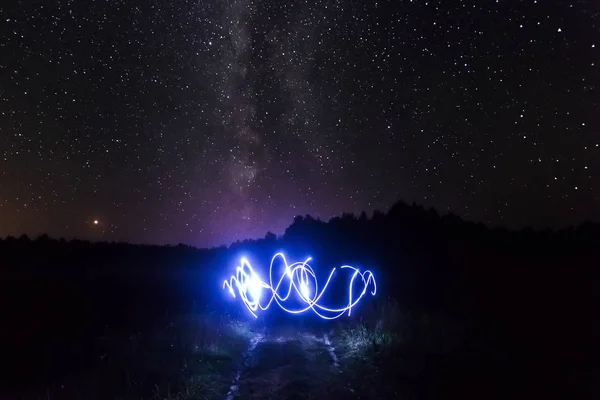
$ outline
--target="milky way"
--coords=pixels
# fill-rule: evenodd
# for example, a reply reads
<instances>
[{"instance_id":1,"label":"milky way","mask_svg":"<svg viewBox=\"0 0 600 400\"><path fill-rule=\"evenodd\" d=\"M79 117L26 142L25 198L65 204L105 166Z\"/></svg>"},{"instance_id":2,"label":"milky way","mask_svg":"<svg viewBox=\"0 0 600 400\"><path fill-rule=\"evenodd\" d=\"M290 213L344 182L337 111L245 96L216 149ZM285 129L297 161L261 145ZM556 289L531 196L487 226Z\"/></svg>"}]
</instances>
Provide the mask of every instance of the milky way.
<instances>
[{"instance_id":1,"label":"milky way","mask_svg":"<svg viewBox=\"0 0 600 400\"><path fill-rule=\"evenodd\" d=\"M58 1L22 2L0 8L0 236L47 233L57 236L153 243L188 243L205 247L263 235L269 230L280 235L296 214L309 214L325 219L346 212L385 210L400 199L493 225L555 227L600 219L600 129L598 84L600 80L600 6L595 1L273 1Z\"/></svg>"}]
</instances>

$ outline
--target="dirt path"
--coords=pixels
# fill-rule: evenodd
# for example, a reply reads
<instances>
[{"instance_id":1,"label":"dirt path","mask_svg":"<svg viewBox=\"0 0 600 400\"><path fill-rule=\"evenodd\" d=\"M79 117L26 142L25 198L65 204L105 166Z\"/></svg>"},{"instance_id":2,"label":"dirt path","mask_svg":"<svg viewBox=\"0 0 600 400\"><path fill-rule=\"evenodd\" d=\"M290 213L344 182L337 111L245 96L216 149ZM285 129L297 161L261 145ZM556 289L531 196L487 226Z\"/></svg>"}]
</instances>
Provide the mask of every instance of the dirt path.
<instances>
[{"instance_id":1,"label":"dirt path","mask_svg":"<svg viewBox=\"0 0 600 400\"><path fill-rule=\"evenodd\" d=\"M328 339L326 335L295 330L280 330L276 332L268 332L262 335L253 350L249 351L245 367L241 372L234 391L229 396L233 399L280 399L284 400L299 399L324 399L341 398L350 399L354 397L351 390L341 377L338 364Z\"/></svg>"}]
</instances>

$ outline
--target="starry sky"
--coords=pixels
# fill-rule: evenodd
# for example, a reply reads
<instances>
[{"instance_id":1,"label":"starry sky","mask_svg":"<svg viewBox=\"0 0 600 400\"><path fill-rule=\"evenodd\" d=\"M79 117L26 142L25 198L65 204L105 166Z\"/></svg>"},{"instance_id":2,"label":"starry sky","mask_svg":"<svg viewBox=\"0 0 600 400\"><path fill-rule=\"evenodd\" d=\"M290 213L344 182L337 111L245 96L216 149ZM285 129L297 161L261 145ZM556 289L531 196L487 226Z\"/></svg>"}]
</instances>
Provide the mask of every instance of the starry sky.
<instances>
[{"instance_id":1,"label":"starry sky","mask_svg":"<svg viewBox=\"0 0 600 400\"><path fill-rule=\"evenodd\" d=\"M343 212L386 210L398 199L434 207L442 213L451 211L467 219L513 228L528 225L555 228L588 220L600 222L600 3L592 0L451 1L299 0L152 0L32 0L0 5L0 236L47 233L56 237L212 246L283 231L299 213L327 219Z\"/></svg>"}]
</instances>

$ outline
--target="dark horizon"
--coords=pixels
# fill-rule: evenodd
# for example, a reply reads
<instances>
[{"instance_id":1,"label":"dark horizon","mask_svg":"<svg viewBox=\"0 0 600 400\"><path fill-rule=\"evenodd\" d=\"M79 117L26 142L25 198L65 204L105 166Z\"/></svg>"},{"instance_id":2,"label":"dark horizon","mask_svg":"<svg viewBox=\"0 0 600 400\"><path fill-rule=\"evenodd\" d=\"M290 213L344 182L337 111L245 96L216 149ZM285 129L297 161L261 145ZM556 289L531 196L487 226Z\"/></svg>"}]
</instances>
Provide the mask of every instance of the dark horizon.
<instances>
[{"instance_id":1,"label":"dark horizon","mask_svg":"<svg viewBox=\"0 0 600 400\"><path fill-rule=\"evenodd\" d=\"M403 206L418 210L417 215L430 212L434 212L440 219L451 216L458 218L465 224L470 224L481 225L488 231L499 230L503 230L509 233L516 233L526 231L533 231L537 233L550 232L554 234L575 229L575 230L592 225L600 228L600 222L588 221L583 221L577 224L566 225L561 227L553 228L548 226L542 227L525 226L515 227L509 227L501 225L490 226L481 221L474 221L457 214L450 211L444 213L432 207L426 208L421 204L414 203L410 204L403 201L398 201L386 210L374 210L371 212L362 211L358 213L344 212L325 219L309 214L298 214L293 216L281 232L268 231L261 235L253 237L245 237L234 240L230 242L207 246L184 242L180 241L176 242L141 242L129 240L110 239L99 236L96 237L58 236L53 235L48 232L38 232L33 234L25 232L0 236L0 240L11 237L17 239L23 236L27 236L31 240L35 240L42 236L46 236L52 240L85 241L92 243L111 243L126 244L146 246L176 246L182 244L200 250L207 250L224 247L228 248L238 243L263 239L269 234L273 234L277 237L282 237L285 231L294 223L295 219L299 217L303 218L310 217L317 221L327 223L334 219L343 217L345 215L351 215L358 220L363 212L370 221L377 212L381 215L387 215L395 206Z\"/></svg>"}]
</instances>

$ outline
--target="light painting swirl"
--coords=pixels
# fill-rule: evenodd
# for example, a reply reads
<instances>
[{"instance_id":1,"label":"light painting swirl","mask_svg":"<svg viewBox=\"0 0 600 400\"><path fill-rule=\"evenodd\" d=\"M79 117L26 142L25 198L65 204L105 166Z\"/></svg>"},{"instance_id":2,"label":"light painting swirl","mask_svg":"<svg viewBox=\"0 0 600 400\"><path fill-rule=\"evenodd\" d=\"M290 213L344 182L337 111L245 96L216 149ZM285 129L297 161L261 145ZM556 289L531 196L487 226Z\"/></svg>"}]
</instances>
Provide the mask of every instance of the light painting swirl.
<instances>
[{"instance_id":1,"label":"light painting swirl","mask_svg":"<svg viewBox=\"0 0 600 400\"><path fill-rule=\"evenodd\" d=\"M319 303L322 298L337 268L332 269L326 282L320 292L318 285L315 272L308 263L312 259L309 257L303 262L288 263L283 253L277 253L272 258L269 269L269 282L264 282L254 270L246 258L242 258L240 264L236 269L236 274L223 282L223 288L227 287L232 297L236 297L235 289L250 312L256 317L258 310L267 310L274 300L284 311L293 314L299 314L311 310L323 319L335 319L347 312L350 317L352 309L366 293L368 288L371 287L371 294L376 295L376 283L373 273L367 270L363 272L351 266L345 265L339 268L344 269L349 269L352 274L348 288L348 300L344 307L330 308ZM282 258L284 269L283 273L275 285L273 279L273 266L277 258ZM286 306L292 292L297 293L300 306L294 307ZM362 290L358 296L353 296L353 290L357 277L362 285ZM268 292L268 296L264 296L264 292Z\"/></svg>"}]
</instances>

